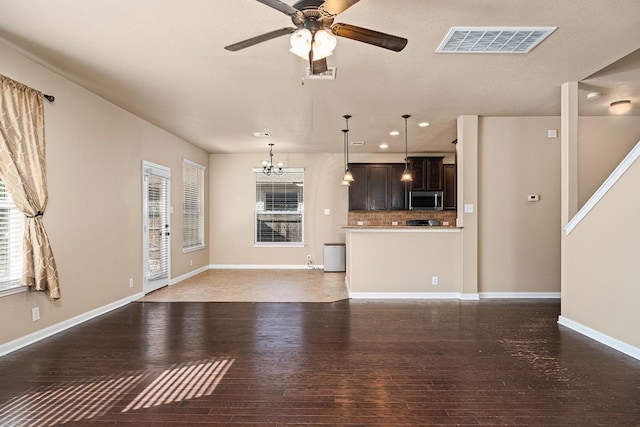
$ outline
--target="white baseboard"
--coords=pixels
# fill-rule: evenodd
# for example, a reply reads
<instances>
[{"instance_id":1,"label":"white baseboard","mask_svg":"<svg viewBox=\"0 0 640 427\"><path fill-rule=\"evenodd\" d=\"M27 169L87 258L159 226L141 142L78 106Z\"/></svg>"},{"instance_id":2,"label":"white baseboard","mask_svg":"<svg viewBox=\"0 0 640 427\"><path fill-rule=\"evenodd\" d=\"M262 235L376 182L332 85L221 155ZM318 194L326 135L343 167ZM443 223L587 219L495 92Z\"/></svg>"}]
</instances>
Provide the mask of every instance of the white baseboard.
<instances>
[{"instance_id":1,"label":"white baseboard","mask_svg":"<svg viewBox=\"0 0 640 427\"><path fill-rule=\"evenodd\" d=\"M561 299L561 292L480 292L480 298L483 299Z\"/></svg>"},{"instance_id":2,"label":"white baseboard","mask_svg":"<svg viewBox=\"0 0 640 427\"><path fill-rule=\"evenodd\" d=\"M349 297L353 299L461 299L461 294L453 292L452 293L422 292L349 292Z\"/></svg>"},{"instance_id":3,"label":"white baseboard","mask_svg":"<svg viewBox=\"0 0 640 427\"><path fill-rule=\"evenodd\" d=\"M138 293L90 311L30 334L4 344L0 345L0 357L24 347L89 320L116 309L143 297L144 293Z\"/></svg>"},{"instance_id":4,"label":"white baseboard","mask_svg":"<svg viewBox=\"0 0 640 427\"><path fill-rule=\"evenodd\" d=\"M171 279L170 285L174 285L182 281L192 277L196 275L209 270L209 266L204 266L202 267L197 269L177 277Z\"/></svg>"},{"instance_id":5,"label":"white baseboard","mask_svg":"<svg viewBox=\"0 0 640 427\"><path fill-rule=\"evenodd\" d=\"M321 270L325 267L322 265L312 265L311 267L306 264L298 265L261 265L239 264L213 264L208 266L209 269L222 269L255 270L278 270L276 269L285 270Z\"/></svg>"},{"instance_id":6,"label":"white baseboard","mask_svg":"<svg viewBox=\"0 0 640 427\"><path fill-rule=\"evenodd\" d=\"M640 361L640 349L631 345L602 333L563 316L559 316L558 320L558 324L564 326L601 343L607 346L623 353Z\"/></svg>"},{"instance_id":7,"label":"white baseboard","mask_svg":"<svg viewBox=\"0 0 640 427\"><path fill-rule=\"evenodd\" d=\"M477 301L481 299L556 299L560 299L560 293L550 292L514 292L510 293L502 292L461 293L455 292L446 293L424 292L349 292L350 298L357 299L453 299L473 301Z\"/></svg>"}]
</instances>

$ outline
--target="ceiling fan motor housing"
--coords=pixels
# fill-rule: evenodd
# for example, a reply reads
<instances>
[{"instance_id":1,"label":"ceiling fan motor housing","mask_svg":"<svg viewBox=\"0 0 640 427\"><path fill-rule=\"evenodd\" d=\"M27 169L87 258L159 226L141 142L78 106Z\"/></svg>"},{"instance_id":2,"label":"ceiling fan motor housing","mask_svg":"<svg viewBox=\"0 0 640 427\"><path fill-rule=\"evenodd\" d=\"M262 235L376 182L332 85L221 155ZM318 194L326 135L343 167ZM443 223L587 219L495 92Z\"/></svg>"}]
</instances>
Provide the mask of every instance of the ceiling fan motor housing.
<instances>
[{"instance_id":1,"label":"ceiling fan motor housing","mask_svg":"<svg viewBox=\"0 0 640 427\"><path fill-rule=\"evenodd\" d=\"M299 10L304 14L304 19L302 19L298 16L292 16L291 18L294 25L299 28L306 28L313 32L328 28L333 24L334 16L321 14L318 8L325 2L322 0L301 0L293 5L294 8Z\"/></svg>"}]
</instances>

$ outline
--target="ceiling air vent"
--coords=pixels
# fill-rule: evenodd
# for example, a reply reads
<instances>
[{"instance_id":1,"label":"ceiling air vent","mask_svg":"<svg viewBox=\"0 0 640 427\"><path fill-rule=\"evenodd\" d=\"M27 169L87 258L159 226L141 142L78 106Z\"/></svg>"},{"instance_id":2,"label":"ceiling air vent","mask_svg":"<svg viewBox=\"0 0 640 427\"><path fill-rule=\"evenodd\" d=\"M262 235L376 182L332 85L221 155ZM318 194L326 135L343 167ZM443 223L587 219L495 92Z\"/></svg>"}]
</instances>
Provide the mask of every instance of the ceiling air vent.
<instances>
[{"instance_id":1,"label":"ceiling air vent","mask_svg":"<svg viewBox=\"0 0 640 427\"><path fill-rule=\"evenodd\" d=\"M309 79L330 80L335 80L337 68L335 67L328 67L327 71L326 71L322 73L314 74L310 74L310 68L306 66L305 73L305 79Z\"/></svg>"},{"instance_id":2,"label":"ceiling air vent","mask_svg":"<svg viewBox=\"0 0 640 427\"><path fill-rule=\"evenodd\" d=\"M528 53L554 31L558 27L452 27L447 35L437 49L436 52L441 53Z\"/></svg>"}]
</instances>

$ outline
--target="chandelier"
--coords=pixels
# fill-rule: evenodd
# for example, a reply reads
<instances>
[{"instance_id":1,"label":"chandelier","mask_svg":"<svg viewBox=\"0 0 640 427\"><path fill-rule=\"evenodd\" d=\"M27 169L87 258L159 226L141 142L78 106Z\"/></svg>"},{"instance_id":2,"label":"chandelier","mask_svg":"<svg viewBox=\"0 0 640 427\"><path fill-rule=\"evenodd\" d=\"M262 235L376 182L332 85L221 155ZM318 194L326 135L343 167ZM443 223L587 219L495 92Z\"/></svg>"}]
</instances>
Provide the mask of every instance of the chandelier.
<instances>
[{"instance_id":1,"label":"chandelier","mask_svg":"<svg viewBox=\"0 0 640 427\"><path fill-rule=\"evenodd\" d=\"M269 176L272 174L279 175L283 175L283 169L284 163L280 162L277 163L277 166L274 166L273 159L273 153L272 149L275 144L271 143L267 145L270 147L269 152L269 160L262 161L263 173Z\"/></svg>"}]
</instances>

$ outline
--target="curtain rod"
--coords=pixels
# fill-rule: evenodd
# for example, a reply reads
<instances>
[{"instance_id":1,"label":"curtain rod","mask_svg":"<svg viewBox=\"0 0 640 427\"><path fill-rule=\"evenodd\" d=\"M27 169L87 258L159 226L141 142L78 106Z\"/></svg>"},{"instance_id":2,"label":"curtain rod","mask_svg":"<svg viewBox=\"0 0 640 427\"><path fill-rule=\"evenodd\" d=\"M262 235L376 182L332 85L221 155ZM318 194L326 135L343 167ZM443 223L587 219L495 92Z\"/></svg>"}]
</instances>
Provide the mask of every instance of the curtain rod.
<instances>
[{"instance_id":1,"label":"curtain rod","mask_svg":"<svg viewBox=\"0 0 640 427\"><path fill-rule=\"evenodd\" d=\"M55 98L55 96L51 95L43 94L43 96L46 100L50 102L54 102Z\"/></svg>"}]
</instances>

